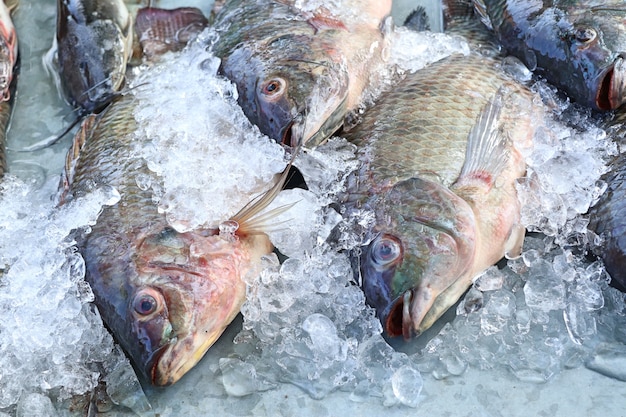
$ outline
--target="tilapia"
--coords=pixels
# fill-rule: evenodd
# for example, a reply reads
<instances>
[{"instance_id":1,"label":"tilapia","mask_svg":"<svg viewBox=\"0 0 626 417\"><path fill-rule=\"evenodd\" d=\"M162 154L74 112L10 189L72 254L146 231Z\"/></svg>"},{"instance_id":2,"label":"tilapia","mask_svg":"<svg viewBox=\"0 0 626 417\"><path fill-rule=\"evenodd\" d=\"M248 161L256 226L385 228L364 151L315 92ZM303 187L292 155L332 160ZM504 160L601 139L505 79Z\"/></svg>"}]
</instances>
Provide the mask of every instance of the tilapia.
<instances>
[{"instance_id":1,"label":"tilapia","mask_svg":"<svg viewBox=\"0 0 626 417\"><path fill-rule=\"evenodd\" d=\"M607 188L599 200L589 211L589 217L590 221L589 228L602 238L601 246L593 249L603 261L607 271L611 277L611 285L626 293L626 153L624 153L624 146L626 138L626 111L622 111L606 122L607 129L620 145L623 151L609 163L610 169L602 178L607 184Z\"/></svg>"},{"instance_id":2,"label":"tilapia","mask_svg":"<svg viewBox=\"0 0 626 417\"><path fill-rule=\"evenodd\" d=\"M386 33L390 30L391 22L388 18L391 8L391 0L369 0L365 1L343 0L330 3L289 0L229 0L220 9L213 21L218 37L211 50L222 60L221 72L237 85L240 105L251 122L258 126L261 132L278 141L293 146L304 144L311 147L321 143L341 126L347 113L359 105L363 91L368 83L372 69L384 61L386 53Z\"/></svg>"},{"instance_id":3,"label":"tilapia","mask_svg":"<svg viewBox=\"0 0 626 417\"><path fill-rule=\"evenodd\" d=\"M166 215L158 211L152 188L139 185L139 176L148 176L156 185L159 180L135 151L138 141L148 141L148 137L137 135L137 124L133 112L138 104L135 95L130 93L117 97L101 114L88 116L83 122L67 158L66 172L62 180L61 203L81 196L98 187L114 187L121 195L118 203L104 208L88 234L77 237L78 247L86 263L86 278L95 296L95 302L105 323L140 373L154 385L161 386L173 384L198 362L239 312L247 289L242 277L260 268L261 257L272 252L273 247L268 237L260 228L256 214L270 202L283 185L286 174L260 199L249 198L252 202L217 227L180 232L167 222ZM134 89L151 88L146 85Z\"/></svg>"},{"instance_id":4,"label":"tilapia","mask_svg":"<svg viewBox=\"0 0 626 417\"><path fill-rule=\"evenodd\" d=\"M6 152L6 133L12 112L12 106L15 87L17 78L16 76L18 57L18 40L15 28L11 18L11 13L14 11L18 4L17 0L4 2L0 0L0 90L1 94L0 99L0 177L2 177L7 168L5 152Z\"/></svg>"},{"instance_id":5,"label":"tilapia","mask_svg":"<svg viewBox=\"0 0 626 417\"><path fill-rule=\"evenodd\" d=\"M57 30L53 46L47 57L47 68L55 68L52 61L56 60L60 87L70 104L86 114L99 111L110 102L113 96L123 85L127 63L132 54L133 44L133 20L123 0L57 0Z\"/></svg>"},{"instance_id":6,"label":"tilapia","mask_svg":"<svg viewBox=\"0 0 626 417\"><path fill-rule=\"evenodd\" d=\"M486 25L492 28L506 51L522 60L529 68L566 93L573 101L600 110L617 109L626 99L626 6L622 0L576 0L558 1L554 0L538 1L510 0L473 0Z\"/></svg>"},{"instance_id":7,"label":"tilapia","mask_svg":"<svg viewBox=\"0 0 626 417\"><path fill-rule=\"evenodd\" d=\"M426 330L470 287L473 279L504 256L518 256L526 229L520 223L520 208L515 189L515 181L526 173L526 165L523 155L532 148L533 126L542 119L542 107L535 104L529 90L506 75L494 60L478 55L453 55L405 77L363 114L362 122L343 135L357 146L361 167L348 182L344 203L347 210L372 210L375 216L375 225L366 234L360 261L361 281L369 304L375 308L388 335L409 338Z\"/></svg>"}]
</instances>

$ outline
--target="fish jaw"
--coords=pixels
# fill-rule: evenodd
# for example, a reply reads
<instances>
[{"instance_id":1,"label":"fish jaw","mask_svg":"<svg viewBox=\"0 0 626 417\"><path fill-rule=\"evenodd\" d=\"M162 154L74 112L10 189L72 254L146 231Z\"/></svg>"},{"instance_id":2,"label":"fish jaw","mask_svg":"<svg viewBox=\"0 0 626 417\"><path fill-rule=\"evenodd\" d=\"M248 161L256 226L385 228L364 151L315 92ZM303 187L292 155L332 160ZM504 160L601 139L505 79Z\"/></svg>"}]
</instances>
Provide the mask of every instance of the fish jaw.
<instances>
[{"instance_id":1,"label":"fish jaw","mask_svg":"<svg viewBox=\"0 0 626 417\"><path fill-rule=\"evenodd\" d=\"M361 263L364 290L369 304L375 308L387 334L392 337L402 335L407 339L418 335L433 324L434 320L427 325L424 321L436 302L437 309L445 307L444 311L458 300L438 298L452 286L469 286L467 277L474 261L476 244L476 221L471 207L462 199L446 188L432 181L419 178L413 178L398 183L385 196L385 201L377 215L379 222L377 226L381 233L374 238L363 252Z\"/></svg>"}]
</instances>

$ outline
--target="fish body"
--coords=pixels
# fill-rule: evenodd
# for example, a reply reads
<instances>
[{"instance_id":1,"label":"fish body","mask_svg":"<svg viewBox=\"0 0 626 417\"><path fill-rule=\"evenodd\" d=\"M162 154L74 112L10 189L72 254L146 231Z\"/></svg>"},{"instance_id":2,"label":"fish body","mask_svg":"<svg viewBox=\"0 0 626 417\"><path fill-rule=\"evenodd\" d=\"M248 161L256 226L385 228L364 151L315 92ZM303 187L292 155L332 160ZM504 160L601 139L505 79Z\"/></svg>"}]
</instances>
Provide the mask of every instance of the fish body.
<instances>
[{"instance_id":1,"label":"fish body","mask_svg":"<svg viewBox=\"0 0 626 417\"><path fill-rule=\"evenodd\" d=\"M221 72L237 86L240 104L249 120L270 138L294 147L303 144L314 146L322 142L341 126L347 113L358 106L373 68L385 59L386 32L391 5L389 0L370 0L364 1L344 0L315 8L307 8L306 2L285 0L278 1L260 0L231 0L226 2L216 14L213 23L218 36L213 48L215 55L222 59Z\"/></svg>"},{"instance_id":2,"label":"fish body","mask_svg":"<svg viewBox=\"0 0 626 417\"><path fill-rule=\"evenodd\" d=\"M12 21L11 14L13 10L17 7L17 2L8 3L0 2L0 178L7 169L5 152L6 150L6 133L12 112L12 106L16 80L16 75L18 59L18 41L16 31Z\"/></svg>"},{"instance_id":3,"label":"fish body","mask_svg":"<svg viewBox=\"0 0 626 417\"><path fill-rule=\"evenodd\" d=\"M57 0L57 26L55 44L52 49L52 53L56 52L56 59L61 87L71 105L78 107L87 113L98 111L108 104L114 95L123 85L126 69L126 65L132 54L133 32L133 20L123 0Z\"/></svg>"},{"instance_id":4,"label":"fish body","mask_svg":"<svg viewBox=\"0 0 626 417\"><path fill-rule=\"evenodd\" d=\"M573 100L583 105L600 110L617 109L626 99L626 6L622 0L608 0L600 2L589 0L555 0L537 1L515 0L474 0L476 7L486 24L492 28L506 51L522 60L529 68L562 90Z\"/></svg>"},{"instance_id":5,"label":"fish body","mask_svg":"<svg viewBox=\"0 0 626 417\"><path fill-rule=\"evenodd\" d=\"M589 228L602 238L602 244L594 250L603 260L605 267L611 278L611 285L626 293L626 153L622 152L609 164L610 169L602 178L607 184L607 188L599 200L589 211L589 217L590 221ZM626 135L626 112L622 111L607 123L608 130L623 146Z\"/></svg>"},{"instance_id":6,"label":"fish body","mask_svg":"<svg viewBox=\"0 0 626 417\"><path fill-rule=\"evenodd\" d=\"M540 120L541 113L528 90L505 75L496 62L480 55L463 56L454 55L410 74L364 113L362 122L344 135L357 146L362 166L348 184L345 206L373 210L376 222L366 238L360 262L362 283L368 302L376 309L386 331L391 336L403 335L408 338L429 328L470 287L472 279L506 255L513 256L521 250L524 229L520 224L520 208L514 185L517 178L525 175L526 165L522 154L532 146L533 122Z\"/></svg>"},{"instance_id":7,"label":"fish body","mask_svg":"<svg viewBox=\"0 0 626 417\"><path fill-rule=\"evenodd\" d=\"M246 288L243 278L245 274L254 272L262 256L270 253L273 249L268 237L263 233L246 230L245 226L250 214L261 203L254 203L216 228L179 232L168 223L164 214L158 211L151 187L140 187L139 176L148 176L155 185L159 180L135 151L138 141L149 140L137 134L137 123L133 115L138 102L133 93L117 97L101 114L87 116L83 123L68 154L61 201L79 197L98 187L114 187L121 196L116 204L104 208L88 234L78 238L78 246L86 265L86 278L95 296L95 302L106 325L128 355L140 374L155 386L172 385L197 363L238 313L245 297Z\"/></svg>"}]
</instances>

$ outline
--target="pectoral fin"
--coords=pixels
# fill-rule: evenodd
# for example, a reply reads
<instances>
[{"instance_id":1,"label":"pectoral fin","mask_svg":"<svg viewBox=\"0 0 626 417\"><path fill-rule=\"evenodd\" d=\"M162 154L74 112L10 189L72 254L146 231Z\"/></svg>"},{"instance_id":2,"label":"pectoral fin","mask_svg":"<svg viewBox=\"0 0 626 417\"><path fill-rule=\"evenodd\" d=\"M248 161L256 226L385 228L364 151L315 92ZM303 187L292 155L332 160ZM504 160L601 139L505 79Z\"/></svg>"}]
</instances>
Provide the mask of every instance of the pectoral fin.
<instances>
[{"instance_id":1,"label":"pectoral fin","mask_svg":"<svg viewBox=\"0 0 626 417\"><path fill-rule=\"evenodd\" d=\"M504 170L510 157L510 139L507 133L502 129L500 117L503 106L504 90L500 89L486 105L479 115L475 124L469 134L464 164L459 177L453 186L455 189L467 187L486 187L490 189Z\"/></svg>"}]
</instances>

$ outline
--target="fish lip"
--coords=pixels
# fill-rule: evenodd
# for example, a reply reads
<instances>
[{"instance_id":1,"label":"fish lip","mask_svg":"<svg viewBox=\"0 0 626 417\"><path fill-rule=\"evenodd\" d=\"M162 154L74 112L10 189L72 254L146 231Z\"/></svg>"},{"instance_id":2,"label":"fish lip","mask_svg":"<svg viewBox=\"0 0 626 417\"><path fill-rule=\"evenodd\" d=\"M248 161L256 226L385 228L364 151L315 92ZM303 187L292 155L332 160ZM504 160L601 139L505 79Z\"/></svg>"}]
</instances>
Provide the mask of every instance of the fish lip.
<instances>
[{"instance_id":1,"label":"fish lip","mask_svg":"<svg viewBox=\"0 0 626 417\"><path fill-rule=\"evenodd\" d=\"M600 75L600 80L599 87L596 93L595 99L595 103L598 109L603 110L614 110L621 106L626 100L626 54L622 53L614 60L613 64Z\"/></svg>"},{"instance_id":2,"label":"fish lip","mask_svg":"<svg viewBox=\"0 0 626 417\"><path fill-rule=\"evenodd\" d=\"M161 347L152 355L152 359L148 366L150 380L153 385L163 387L172 385L178 381L193 368L198 364L208 351L220 337L230 322L224 326L218 326L211 330L200 330L185 337L176 339Z\"/></svg>"},{"instance_id":3,"label":"fish lip","mask_svg":"<svg viewBox=\"0 0 626 417\"><path fill-rule=\"evenodd\" d=\"M313 148L323 143L335 132L343 125L347 112L348 94L343 94L341 100L324 121L319 125L307 126L307 119L305 112L300 113L300 117L296 118L290 126L291 135L288 145L294 148L301 146L309 148ZM347 93L346 89L343 93Z\"/></svg>"}]
</instances>

